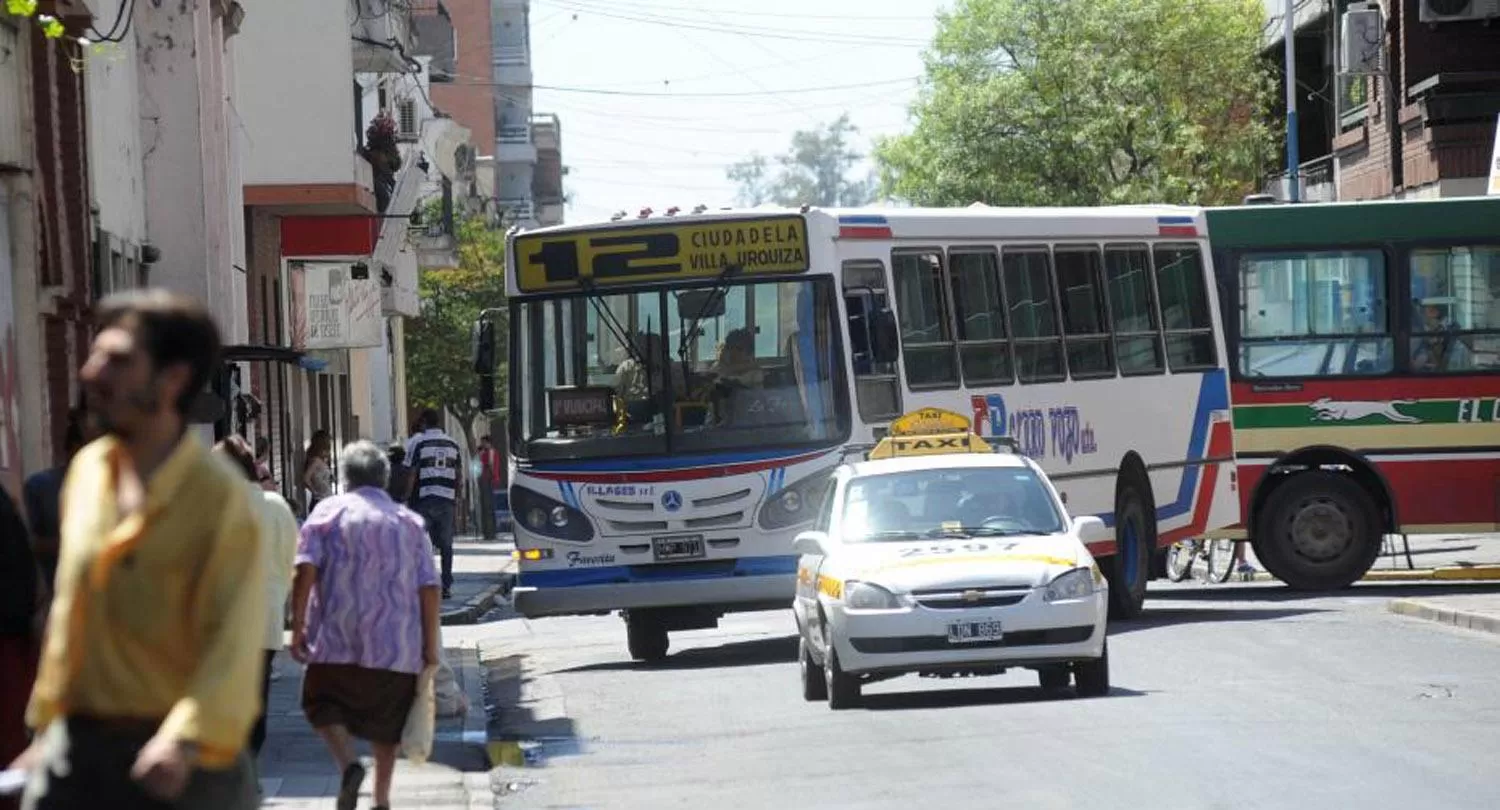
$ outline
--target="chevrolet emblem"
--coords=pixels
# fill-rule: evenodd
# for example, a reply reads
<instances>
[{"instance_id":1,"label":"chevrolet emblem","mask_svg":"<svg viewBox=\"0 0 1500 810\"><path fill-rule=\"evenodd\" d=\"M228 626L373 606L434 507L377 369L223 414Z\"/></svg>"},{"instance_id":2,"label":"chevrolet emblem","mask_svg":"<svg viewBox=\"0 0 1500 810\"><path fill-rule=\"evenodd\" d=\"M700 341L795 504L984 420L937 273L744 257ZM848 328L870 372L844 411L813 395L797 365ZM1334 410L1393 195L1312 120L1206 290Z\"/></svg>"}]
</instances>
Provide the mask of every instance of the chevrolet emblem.
<instances>
[{"instance_id":1,"label":"chevrolet emblem","mask_svg":"<svg viewBox=\"0 0 1500 810\"><path fill-rule=\"evenodd\" d=\"M966 590L961 593L960 599L965 603L978 603L983 597L983 593L978 590Z\"/></svg>"}]
</instances>

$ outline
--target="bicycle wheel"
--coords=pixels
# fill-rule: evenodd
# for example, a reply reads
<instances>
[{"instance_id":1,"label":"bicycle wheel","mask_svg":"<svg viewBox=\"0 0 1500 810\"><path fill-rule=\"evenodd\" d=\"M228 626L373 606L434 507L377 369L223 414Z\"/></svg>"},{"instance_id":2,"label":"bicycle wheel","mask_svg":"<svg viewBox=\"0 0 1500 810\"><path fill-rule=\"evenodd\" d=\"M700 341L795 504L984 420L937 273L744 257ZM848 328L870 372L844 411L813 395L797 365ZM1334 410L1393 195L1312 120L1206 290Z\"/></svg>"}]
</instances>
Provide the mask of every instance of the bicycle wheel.
<instances>
[{"instance_id":1,"label":"bicycle wheel","mask_svg":"<svg viewBox=\"0 0 1500 810\"><path fill-rule=\"evenodd\" d=\"M1192 571L1194 560L1197 554L1196 541L1188 540L1175 543L1168 549L1166 563L1166 573L1171 582L1181 582L1188 578Z\"/></svg>"},{"instance_id":2,"label":"bicycle wheel","mask_svg":"<svg viewBox=\"0 0 1500 810\"><path fill-rule=\"evenodd\" d=\"M1226 582L1233 574L1236 566L1235 557L1235 541L1227 539L1217 539L1209 542L1207 552L1207 580L1217 584Z\"/></svg>"}]
</instances>

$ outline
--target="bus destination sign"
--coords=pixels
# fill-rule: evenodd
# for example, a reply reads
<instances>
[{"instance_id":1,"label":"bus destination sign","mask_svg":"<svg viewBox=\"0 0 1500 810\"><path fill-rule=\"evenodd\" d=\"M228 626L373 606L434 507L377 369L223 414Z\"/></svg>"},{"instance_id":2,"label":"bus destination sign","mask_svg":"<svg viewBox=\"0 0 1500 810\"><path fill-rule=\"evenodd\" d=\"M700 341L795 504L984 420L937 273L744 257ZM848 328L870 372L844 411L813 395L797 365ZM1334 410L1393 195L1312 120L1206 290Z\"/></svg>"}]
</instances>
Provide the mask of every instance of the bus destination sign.
<instances>
[{"instance_id":1,"label":"bus destination sign","mask_svg":"<svg viewBox=\"0 0 1500 810\"><path fill-rule=\"evenodd\" d=\"M518 288L525 293L575 289L589 282L600 286L715 277L727 266L736 266L746 275L801 273L809 268L807 232L802 216L782 216L702 222L664 222L638 226L582 230L572 233L518 234L513 241Z\"/></svg>"}]
</instances>

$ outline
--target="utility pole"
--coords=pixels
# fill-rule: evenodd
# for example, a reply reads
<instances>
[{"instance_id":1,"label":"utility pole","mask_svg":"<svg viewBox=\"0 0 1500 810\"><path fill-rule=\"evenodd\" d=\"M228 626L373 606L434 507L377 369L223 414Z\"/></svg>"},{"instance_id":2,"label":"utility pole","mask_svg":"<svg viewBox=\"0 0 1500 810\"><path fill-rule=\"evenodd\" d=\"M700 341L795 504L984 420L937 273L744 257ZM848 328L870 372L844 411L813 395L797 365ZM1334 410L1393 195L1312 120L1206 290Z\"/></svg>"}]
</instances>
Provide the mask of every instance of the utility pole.
<instances>
[{"instance_id":1,"label":"utility pole","mask_svg":"<svg viewBox=\"0 0 1500 810\"><path fill-rule=\"evenodd\" d=\"M1297 98L1294 31L1295 27L1294 10L1295 0L1284 0L1284 29L1286 116L1286 151L1288 186L1288 201L1295 203L1300 201L1300 190Z\"/></svg>"}]
</instances>

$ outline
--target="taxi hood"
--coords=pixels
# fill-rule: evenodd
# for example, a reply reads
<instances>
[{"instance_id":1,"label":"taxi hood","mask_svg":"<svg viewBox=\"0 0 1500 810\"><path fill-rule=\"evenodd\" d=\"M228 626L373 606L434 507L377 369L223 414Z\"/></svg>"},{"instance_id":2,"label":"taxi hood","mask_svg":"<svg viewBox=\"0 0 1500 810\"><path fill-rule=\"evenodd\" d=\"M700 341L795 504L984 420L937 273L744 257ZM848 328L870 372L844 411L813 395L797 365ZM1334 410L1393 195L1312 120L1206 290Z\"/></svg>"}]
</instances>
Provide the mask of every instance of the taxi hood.
<instances>
[{"instance_id":1,"label":"taxi hood","mask_svg":"<svg viewBox=\"0 0 1500 810\"><path fill-rule=\"evenodd\" d=\"M876 542L852 544L845 549L858 555L847 578L868 581L894 590L910 592L955 588L1040 587L1067 570L1092 564L1092 560L1079 542L1069 534L1048 536L926 540L902 542Z\"/></svg>"}]
</instances>

